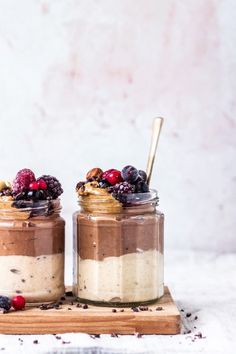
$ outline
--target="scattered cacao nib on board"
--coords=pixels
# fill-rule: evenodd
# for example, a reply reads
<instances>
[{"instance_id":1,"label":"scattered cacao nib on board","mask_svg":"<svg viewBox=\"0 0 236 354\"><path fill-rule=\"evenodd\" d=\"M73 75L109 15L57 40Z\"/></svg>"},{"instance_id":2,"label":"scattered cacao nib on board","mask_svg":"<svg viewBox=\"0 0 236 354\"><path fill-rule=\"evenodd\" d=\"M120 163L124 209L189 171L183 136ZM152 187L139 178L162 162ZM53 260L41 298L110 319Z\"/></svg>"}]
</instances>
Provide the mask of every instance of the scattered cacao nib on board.
<instances>
[{"instance_id":1,"label":"scattered cacao nib on board","mask_svg":"<svg viewBox=\"0 0 236 354\"><path fill-rule=\"evenodd\" d=\"M139 310L142 311L148 311L149 310L148 306L139 306Z\"/></svg>"},{"instance_id":2,"label":"scattered cacao nib on board","mask_svg":"<svg viewBox=\"0 0 236 354\"><path fill-rule=\"evenodd\" d=\"M163 307L162 306L158 306L156 309L156 311L162 311L163 309Z\"/></svg>"},{"instance_id":3,"label":"scattered cacao nib on board","mask_svg":"<svg viewBox=\"0 0 236 354\"><path fill-rule=\"evenodd\" d=\"M137 307L133 307L131 308L133 312L139 312L139 309Z\"/></svg>"}]
</instances>

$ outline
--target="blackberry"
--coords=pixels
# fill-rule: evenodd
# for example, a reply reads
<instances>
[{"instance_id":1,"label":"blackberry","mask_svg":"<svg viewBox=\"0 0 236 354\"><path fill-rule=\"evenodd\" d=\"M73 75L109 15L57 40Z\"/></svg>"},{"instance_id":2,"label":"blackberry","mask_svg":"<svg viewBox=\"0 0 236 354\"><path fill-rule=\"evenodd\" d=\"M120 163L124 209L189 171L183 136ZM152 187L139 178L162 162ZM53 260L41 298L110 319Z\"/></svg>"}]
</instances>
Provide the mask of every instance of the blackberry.
<instances>
[{"instance_id":1,"label":"blackberry","mask_svg":"<svg viewBox=\"0 0 236 354\"><path fill-rule=\"evenodd\" d=\"M39 178L36 180L43 180L46 182L47 186L47 191L48 191L50 196L54 199L58 198L63 192L62 186L61 185L59 181L55 177L48 175L44 175Z\"/></svg>"},{"instance_id":2,"label":"blackberry","mask_svg":"<svg viewBox=\"0 0 236 354\"><path fill-rule=\"evenodd\" d=\"M4 311L9 311L11 307L11 301L8 297L4 296L0 296L0 308L6 310Z\"/></svg>"},{"instance_id":3,"label":"blackberry","mask_svg":"<svg viewBox=\"0 0 236 354\"><path fill-rule=\"evenodd\" d=\"M149 192L149 188L146 182L145 182L141 180L142 181L138 181L135 186L135 192L138 193L144 193Z\"/></svg>"},{"instance_id":4,"label":"blackberry","mask_svg":"<svg viewBox=\"0 0 236 354\"><path fill-rule=\"evenodd\" d=\"M13 182L12 189L13 187L13 194L15 195L21 193L26 190L27 190L30 184L31 183L35 181L35 176L33 172L29 169L26 168L19 171L18 172Z\"/></svg>"},{"instance_id":5,"label":"blackberry","mask_svg":"<svg viewBox=\"0 0 236 354\"><path fill-rule=\"evenodd\" d=\"M112 192L113 197L120 201L120 202L125 203L127 199L127 194L130 194L135 192L135 186L130 184L131 183L126 182L122 182L117 184L111 188L110 189L111 193Z\"/></svg>"},{"instance_id":6,"label":"blackberry","mask_svg":"<svg viewBox=\"0 0 236 354\"><path fill-rule=\"evenodd\" d=\"M136 181L139 175L138 171L135 167L128 165L123 168L121 172L121 175L124 181L126 181L132 184L133 183Z\"/></svg>"}]
</instances>

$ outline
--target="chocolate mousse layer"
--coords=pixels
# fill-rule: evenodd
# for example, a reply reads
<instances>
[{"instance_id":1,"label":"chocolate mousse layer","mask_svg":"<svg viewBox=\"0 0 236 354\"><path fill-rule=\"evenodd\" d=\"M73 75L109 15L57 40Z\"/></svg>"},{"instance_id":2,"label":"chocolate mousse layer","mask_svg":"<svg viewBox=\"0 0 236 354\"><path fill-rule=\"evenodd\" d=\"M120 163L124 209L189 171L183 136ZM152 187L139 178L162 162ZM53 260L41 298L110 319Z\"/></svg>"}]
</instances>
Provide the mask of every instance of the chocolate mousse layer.
<instances>
[{"instance_id":1,"label":"chocolate mousse layer","mask_svg":"<svg viewBox=\"0 0 236 354\"><path fill-rule=\"evenodd\" d=\"M82 259L102 260L107 257L118 257L127 254L140 252L155 249L160 252L163 253L164 216L162 214L141 218L125 218L121 219L114 217L102 216L89 218L84 214L80 213L77 217L77 250L80 257Z\"/></svg>"},{"instance_id":2,"label":"chocolate mousse layer","mask_svg":"<svg viewBox=\"0 0 236 354\"><path fill-rule=\"evenodd\" d=\"M64 227L65 223L63 219L59 217L56 218L52 217L42 217L40 218L32 218L23 221L21 220L16 221L8 220L1 221L0 230L0 256L15 255L29 256L36 257L42 255L50 255L64 252Z\"/></svg>"}]
</instances>

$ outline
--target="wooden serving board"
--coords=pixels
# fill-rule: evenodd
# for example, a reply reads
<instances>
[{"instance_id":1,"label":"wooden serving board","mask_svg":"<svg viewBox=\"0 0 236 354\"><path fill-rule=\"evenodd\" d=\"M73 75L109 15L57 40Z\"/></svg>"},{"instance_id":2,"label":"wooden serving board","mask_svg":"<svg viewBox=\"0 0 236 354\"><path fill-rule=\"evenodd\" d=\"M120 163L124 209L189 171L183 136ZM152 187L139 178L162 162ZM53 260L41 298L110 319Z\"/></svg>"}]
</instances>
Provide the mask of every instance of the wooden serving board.
<instances>
[{"instance_id":1,"label":"wooden serving board","mask_svg":"<svg viewBox=\"0 0 236 354\"><path fill-rule=\"evenodd\" d=\"M72 297L67 297L63 304L57 309L42 310L34 307L28 307L22 311L11 311L5 314L0 314L0 333L7 334L52 334L70 332L80 332L92 334L132 334L136 333L145 334L176 334L180 333L180 314L172 298L168 288L165 286L165 293L163 297L154 304L140 310L137 313L130 308L124 308L124 311L119 308L99 307L88 305L88 309L81 307L77 307L78 302L74 301Z\"/></svg>"}]
</instances>

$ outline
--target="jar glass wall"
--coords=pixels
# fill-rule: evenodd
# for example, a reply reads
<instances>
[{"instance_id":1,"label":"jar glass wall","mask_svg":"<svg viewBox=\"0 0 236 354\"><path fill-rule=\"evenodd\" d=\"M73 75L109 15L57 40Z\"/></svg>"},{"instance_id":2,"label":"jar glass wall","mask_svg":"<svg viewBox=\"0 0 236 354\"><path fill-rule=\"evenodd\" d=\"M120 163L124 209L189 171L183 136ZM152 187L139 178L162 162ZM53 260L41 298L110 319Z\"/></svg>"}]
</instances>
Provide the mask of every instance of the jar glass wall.
<instances>
[{"instance_id":1,"label":"jar glass wall","mask_svg":"<svg viewBox=\"0 0 236 354\"><path fill-rule=\"evenodd\" d=\"M164 291L163 280L163 259L164 217L162 213L156 210L157 200L156 190L148 193L133 194L128 196L132 201L132 206L123 207L121 212L115 212L107 207L104 198L104 209L102 197L88 201L80 201L80 211L75 213L73 217L74 229L74 290L80 301L111 306L128 306L153 302L162 296Z\"/></svg>"},{"instance_id":2,"label":"jar glass wall","mask_svg":"<svg viewBox=\"0 0 236 354\"><path fill-rule=\"evenodd\" d=\"M60 216L60 199L50 201L40 201L36 202L28 201L20 201L15 208L13 201L0 202L0 267L1 271L0 282L0 294L10 297L19 294L25 297L27 303L39 303L55 301L64 293L64 252L65 222Z\"/></svg>"}]
</instances>

